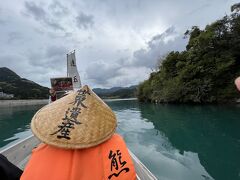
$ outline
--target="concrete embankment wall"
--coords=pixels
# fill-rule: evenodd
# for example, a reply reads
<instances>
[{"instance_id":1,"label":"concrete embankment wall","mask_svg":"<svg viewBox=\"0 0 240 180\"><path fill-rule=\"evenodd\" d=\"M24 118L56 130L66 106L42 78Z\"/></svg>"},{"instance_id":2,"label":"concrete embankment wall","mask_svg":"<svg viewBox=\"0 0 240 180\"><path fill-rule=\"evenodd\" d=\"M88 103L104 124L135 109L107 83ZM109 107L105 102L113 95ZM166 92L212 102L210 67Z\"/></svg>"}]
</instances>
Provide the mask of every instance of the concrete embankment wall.
<instances>
[{"instance_id":1,"label":"concrete embankment wall","mask_svg":"<svg viewBox=\"0 0 240 180\"><path fill-rule=\"evenodd\" d=\"M39 99L34 100L35 99L31 100L0 100L0 107L18 106L36 105L41 105L48 104L48 99L44 99L38 100Z\"/></svg>"}]
</instances>

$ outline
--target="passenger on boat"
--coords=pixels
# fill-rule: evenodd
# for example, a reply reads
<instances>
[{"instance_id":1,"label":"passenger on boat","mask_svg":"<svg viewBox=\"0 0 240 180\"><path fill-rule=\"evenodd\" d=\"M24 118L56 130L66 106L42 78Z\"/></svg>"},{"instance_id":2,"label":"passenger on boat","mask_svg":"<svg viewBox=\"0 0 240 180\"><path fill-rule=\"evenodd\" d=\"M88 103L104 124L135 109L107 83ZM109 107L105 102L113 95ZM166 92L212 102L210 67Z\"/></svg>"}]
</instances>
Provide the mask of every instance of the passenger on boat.
<instances>
[{"instance_id":1,"label":"passenger on boat","mask_svg":"<svg viewBox=\"0 0 240 180\"><path fill-rule=\"evenodd\" d=\"M50 96L51 98L51 102L52 102L56 101L56 92L52 87L49 91Z\"/></svg>"},{"instance_id":2,"label":"passenger on boat","mask_svg":"<svg viewBox=\"0 0 240 180\"><path fill-rule=\"evenodd\" d=\"M9 161L8 160L6 157L1 154L0 155L0 179L3 180L19 180L20 177L22 173L22 170L20 169Z\"/></svg>"},{"instance_id":3,"label":"passenger on boat","mask_svg":"<svg viewBox=\"0 0 240 180\"><path fill-rule=\"evenodd\" d=\"M21 180L41 180L46 179L50 180L54 179L59 180L101 180L110 179L131 180L136 179L136 174L133 163L125 143L121 136L115 133L117 122L115 114L111 110L88 86L84 86L83 88L76 92L71 93L54 103L40 109L34 116L31 123L31 127L33 132L44 144L39 145L33 152L29 161L21 177Z\"/></svg>"}]
</instances>

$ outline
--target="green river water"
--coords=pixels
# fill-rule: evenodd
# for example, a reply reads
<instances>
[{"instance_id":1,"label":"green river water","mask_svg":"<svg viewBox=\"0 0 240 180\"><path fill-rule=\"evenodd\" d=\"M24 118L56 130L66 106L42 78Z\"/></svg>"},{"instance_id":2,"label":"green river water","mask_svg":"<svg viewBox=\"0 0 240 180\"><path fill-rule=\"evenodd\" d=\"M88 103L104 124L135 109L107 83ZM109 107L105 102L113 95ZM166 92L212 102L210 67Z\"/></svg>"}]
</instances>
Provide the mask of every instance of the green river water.
<instances>
[{"instance_id":1,"label":"green river water","mask_svg":"<svg viewBox=\"0 0 240 180\"><path fill-rule=\"evenodd\" d=\"M236 105L226 106L207 105L203 106L181 105L168 105L140 104L135 100L113 100L106 102L116 114L118 119L118 127L117 131L123 136L128 146L133 152L149 169L159 179L189 180L202 179L231 180L240 179L240 106ZM42 106L30 106L26 107L20 107L0 108L0 147L2 148L10 145L30 135L29 125L32 115Z\"/></svg>"}]
</instances>

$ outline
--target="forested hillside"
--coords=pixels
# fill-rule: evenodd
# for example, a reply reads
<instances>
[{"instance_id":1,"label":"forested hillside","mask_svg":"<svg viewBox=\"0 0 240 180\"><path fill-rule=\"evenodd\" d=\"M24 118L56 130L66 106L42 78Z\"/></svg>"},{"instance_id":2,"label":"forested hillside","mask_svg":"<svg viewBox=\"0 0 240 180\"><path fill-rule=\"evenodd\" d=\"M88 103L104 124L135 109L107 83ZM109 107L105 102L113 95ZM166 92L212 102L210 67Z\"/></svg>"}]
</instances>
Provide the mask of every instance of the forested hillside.
<instances>
[{"instance_id":1,"label":"forested hillside","mask_svg":"<svg viewBox=\"0 0 240 180\"><path fill-rule=\"evenodd\" d=\"M16 74L16 73L9 69L5 67L1 67L0 70L0 86L2 89L4 93L13 94L14 94L15 99L47 99L49 94L48 91L49 89L46 87L41 86L38 84L34 82L24 78L22 78Z\"/></svg>"},{"instance_id":2,"label":"forested hillside","mask_svg":"<svg viewBox=\"0 0 240 180\"><path fill-rule=\"evenodd\" d=\"M239 3L231 7L232 13L231 15L225 16L221 19L207 26L202 30L195 26L193 26L191 30L186 31L185 36L190 38L185 50L182 52L170 52L162 61L156 72L151 73L150 78L139 85L138 92L138 99L141 101L150 101L180 103L194 102L195 103L207 103L230 102L234 102L240 97L234 85L234 79L240 75L240 16L239 11L240 7Z\"/></svg>"}]
</instances>

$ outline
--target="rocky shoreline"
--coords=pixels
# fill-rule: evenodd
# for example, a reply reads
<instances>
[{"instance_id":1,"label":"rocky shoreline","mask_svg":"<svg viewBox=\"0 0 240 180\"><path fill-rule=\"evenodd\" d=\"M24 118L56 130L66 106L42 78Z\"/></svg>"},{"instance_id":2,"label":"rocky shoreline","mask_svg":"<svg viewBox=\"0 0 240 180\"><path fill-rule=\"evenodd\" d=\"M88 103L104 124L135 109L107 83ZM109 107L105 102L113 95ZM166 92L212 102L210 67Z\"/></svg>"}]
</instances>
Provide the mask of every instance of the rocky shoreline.
<instances>
[{"instance_id":1,"label":"rocky shoreline","mask_svg":"<svg viewBox=\"0 0 240 180\"><path fill-rule=\"evenodd\" d=\"M32 100L0 100L0 107L5 107L20 106L36 105L41 105L48 104L49 99L48 101L48 99L34 99Z\"/></svg>"}]
</instances>

